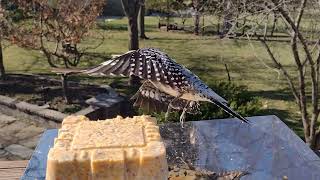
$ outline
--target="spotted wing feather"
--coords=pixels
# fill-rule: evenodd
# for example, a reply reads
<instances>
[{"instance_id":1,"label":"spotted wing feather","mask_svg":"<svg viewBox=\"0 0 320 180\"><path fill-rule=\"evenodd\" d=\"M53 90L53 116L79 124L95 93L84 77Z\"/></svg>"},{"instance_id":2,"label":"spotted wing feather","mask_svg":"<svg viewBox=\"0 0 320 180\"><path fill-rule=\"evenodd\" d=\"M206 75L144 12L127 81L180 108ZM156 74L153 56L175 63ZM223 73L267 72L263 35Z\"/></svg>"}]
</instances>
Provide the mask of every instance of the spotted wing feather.
<instances>
[{"instance_id":1,"label":"spotted wing feather","mask_svg":"<svg viewBox=\"0 0 320 180\"><path fill-rule=\"evenodd\" d=\"M146 81L139 89L137 92L131 99L135 99L135 101L134 106L139 107L143 109L148 112L152 111L153 112L166 112L169 104L174 98L174 97L167 94L159 90L155 87L153 85L151 82ZM200 112L199 107L199 103L197 102L193 102L189 104L188 105L188 101L181 99L177 99L179 100L175 100L172 104L172 108L176 110L182 110L185 108L187 109L186 112L192 114L196 114Z\"/></svg>"},{"instance_id":2,"label":"spotted wing feather","mask_svg":"<svg viewBox=\"0 0 320 180\"><path fill-rule=\"evenodd\" d=\"M91 75L99 75L97 76L106 75L118 75L127 76L134 75L139 77L142 79L161 82L163 84L168 85L174 88L180 88L190 86L190 84L187 80L187 78L183 72L185 68L178 64L173 60L166 54L162 52L157 49L149 48L145 48L134 51L131 51L125 54L113 59L107 61L93 68L84 71L82 72Z\"/></svg>"}]
</instances>

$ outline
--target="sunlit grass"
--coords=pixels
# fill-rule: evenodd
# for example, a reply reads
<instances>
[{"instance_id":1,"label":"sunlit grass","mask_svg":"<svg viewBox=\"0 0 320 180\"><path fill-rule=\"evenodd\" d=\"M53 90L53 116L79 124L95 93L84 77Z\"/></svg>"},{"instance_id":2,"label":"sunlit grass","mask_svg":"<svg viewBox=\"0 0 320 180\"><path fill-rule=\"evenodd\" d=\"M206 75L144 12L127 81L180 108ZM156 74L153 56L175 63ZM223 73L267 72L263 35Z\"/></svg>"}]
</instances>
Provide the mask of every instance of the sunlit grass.
<instances>
[{"instance_id":1,"label":"sunlit grass","mask_svg":"<svg viewBox=\"0 0 320 180\"><path fill-rule=\"evenodd\" d=\"M184 65L202 78L205 82L214 81L227 81L227 76L225 66L226 63L229 69L232 81L240 85L246 85L252 93L252 95L260 97L266 114L275 114L286 121L301 136L301 127L298 111L286 82L283 76L275 71L271 62L266 52L257 41L253 41L251 46L247 40L222 40L215 36L196 36L192 34L183 32L168 32L157 29L158 18L154 17L146 17L146 33L150 40L140 40L140 47L155 47L161 49L167 53L178 62ZM45 58L39 51L33 51L19 48L15 46L10 46L4 50L4 59L6 68L9 73L51 73ZM93 53L100 53L109 56L112 54L120 54L126 52L128 47L127 18L120 19L106 22L101 20L92 34L101 33L105 36L105 41L99 48L90 51ZM276 42L274 41L269 44L275 52L276 50L276 56L287 69L288 67L289 73L293 73L295 69L289 45L285 42ZM99 83L111 83L115 79L105 78L72 77L75 79L79 79L84 82ZM98 44L98 39L89 38L84 42L84 46ZM82 63L81 66L86 66L99 63L102 59L87 63ZM192 25L192 19L188 19L186 25ZM207 19L206 24L216 21ZM180 18L175 20L179 22Z\"/></svg>"}]
</instances>

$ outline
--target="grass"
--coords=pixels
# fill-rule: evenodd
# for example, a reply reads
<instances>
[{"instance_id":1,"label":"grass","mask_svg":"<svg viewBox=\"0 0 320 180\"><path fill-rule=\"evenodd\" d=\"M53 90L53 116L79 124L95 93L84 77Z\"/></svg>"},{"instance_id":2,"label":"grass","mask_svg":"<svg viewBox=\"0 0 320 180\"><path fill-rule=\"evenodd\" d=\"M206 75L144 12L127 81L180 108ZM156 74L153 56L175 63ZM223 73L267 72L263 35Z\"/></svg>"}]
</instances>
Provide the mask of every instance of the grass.
<instances>
[{"instance_id":1,"label":"grass","mask_svg":"<svg viewBox=\"0 0 320 180\"><path fill-rule=\"evenodd\" d=\"M162 49L172 57L198 75L205 81L227 81L227 76L224 64L227 64L230 72L232 81L240 85L247 85L253 96L257 96L261 98L263 105L264 114L275 114L285 121L298 135L302 135L302 126L299 120L298 110L294 102L286 81L280 74L266 66L273 66L265 51L257 41L252 41L254 48L249 44L247 40L222 40L214 36L195 36L189 33L181 32L171 32L161 31L157 29L158 19L153 17L146 17L146 33L150 40L140 40L140 47L154 47ZM4 50L4 59L6 68L9 73L50 73L50 70L44 57L40 52L22 49L15 46L10 46ZM93 53L99 53L108 56L112 54L118 54L126 52L128 43L127 25L127 18L105 22L100 20L93 34L97 32L105 34L105 42L99 48L90 51ZM288 42L270 42L272 49L277 51L276 55L283 65L287 67L290 73L294 72L293 60L289 50ZM107 83L111 83L120 79L108 78L73 77L73 79L78 79L84 82ZM93 38L88 38L83 44L95 44L97 40ZM86 66L97 63L103 60L93 60L88 63L80 64ZM186 24L191 24L192 20L189 18Z\"/></svg>"}]
</instances>

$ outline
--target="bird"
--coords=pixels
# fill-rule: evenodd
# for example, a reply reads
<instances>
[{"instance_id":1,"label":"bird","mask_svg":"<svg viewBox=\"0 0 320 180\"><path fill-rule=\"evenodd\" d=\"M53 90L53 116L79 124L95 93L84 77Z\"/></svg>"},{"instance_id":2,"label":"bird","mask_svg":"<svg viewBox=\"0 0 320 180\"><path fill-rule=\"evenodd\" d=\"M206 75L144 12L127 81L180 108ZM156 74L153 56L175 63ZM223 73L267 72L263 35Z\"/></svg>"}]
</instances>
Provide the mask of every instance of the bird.
<instances>
[{"instance_id":1,"label":"bird","mask_svg":"<svg viewBox=\"0 0 320 180\"><path fill-rule=\"evenodd\" d=\"M110 75L115 76L125 76L123 77L137 76L142 80L142 84L137 92L133 95L131 99L135 100L134 106L146 107L155 111L166 111L165 118L166 120L172 110L177 110L182 111L180 118L182 125L185 119L186 113L195 114L199 112L200 102L210 102L221 108L230 115L248 124L249 120L239 114L228 106L228 102L209 87L196 75L184 66L179 64L167 54L156 48L140 48L142 49L128 51L128 52L115 58L106 61L94 67L85 69L78 72L92 76L106 76Z\"/></svg>"}]
</instances>

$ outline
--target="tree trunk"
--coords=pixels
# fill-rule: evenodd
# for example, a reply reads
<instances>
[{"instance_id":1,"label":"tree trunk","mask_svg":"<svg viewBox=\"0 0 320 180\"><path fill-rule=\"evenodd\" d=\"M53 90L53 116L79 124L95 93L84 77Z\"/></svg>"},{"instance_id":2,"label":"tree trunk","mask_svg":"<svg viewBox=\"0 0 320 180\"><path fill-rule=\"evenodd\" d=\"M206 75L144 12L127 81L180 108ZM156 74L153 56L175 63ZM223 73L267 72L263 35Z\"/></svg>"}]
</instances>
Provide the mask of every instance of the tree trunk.
<instances>
[{"instance_id":1,"label":"tree trunk","mask_svg":"<svg viewBox=\"0 0 320 180\"><path fill-rule=\"evenodd\" d=\"M205 33L205 16L203 14L202 19L202 35L206 34Z\"/></svg>"},{"instance_id":2,"label":"tree trunk","mask_svg":"<svg viewBox=\"0 0 320 180\"><path fill-rule=\"evenodd\" d=\"M200 21L200 12L196 9L194 17L194 33L195 35L199 35L199 29L200 25L199 27Z\"/></svg>"},{"instance_id":3,"label":"tree trunk","mask_svg":"<svg viewBox=\"0 0 320 180\"><path fill-rule=\"evenodd\" d=\"M5 71L3 59L2 46L2 42L1 33L0 36L0 79L4 79L5 77ZM4 1L0 0L0 8L2 8L3 2Z\"/></svg>"},{"instance_id":4,"label":"tree trunk","mask_svg":"<svg viewBox=\"0 0 320 180\"><path fill-rule=\"evenodd\" d=\"M226 0L224 3L223 25L222 34L223 37L227 35L232 27L232 17L231 6L231 2L230 0Z\"/></svg>"},{"instance_id":5,"label":"tree trunk","mask_svg":"<svg viewBox=\"0 0 320 180\"><path fill-rule=\"evenodd\" d=\"M313 149L319 150L320 148L320 133L318 132L315 136L315 148Z\"/></svg>"},{"instance_id":6,"label":"tree trunk","mask_svg":"<svg viewBox=\"0 0 320 180\"><path fill-rule=\"evenodd\" d=\"M141 5L140 7L139 16L139 20L140 34L140 38L144 39L148 39L148 38L145 34L145 5Z\"/></svg>"},{"instance_id":7,"label":"tree trunk","mask_svg":"<svg viewBox=\"0 0 320 180\"><path fill-rule=\"evenodd\" d=\"M129 50L135 50L139 49L138 29L137 25L137 17L128 17L129 21L129 25L128 27L130 40L129 41ZM129 85L134 86L139 86L140 84L140 78L132 75L129 80Z\"/></svg>"},{"instance_id":8,"label":"tree trunk","mask_svg":"<svg viewBox=\"0 0 320 180\"><path fill-rule=\"evenodd\" d=\"M3 59L2 48L1 39L0 42L0 79L5 79L5 74L6 76L4 65Z\"/></svg>"},{"instance_id":9,"label":"tree trunk","mask_svg":"<svg viewBox=\"0 0 320 180\"><path fill-rule=\"evenodd\" d=\"M275 29L277 21L277 16L274 12L273 17L273 22L270 35L271 35L271 38L273 36Z\"/></svg>"},{"instance_id":10,"label":"tree trunk","mask_svg":"<svg viewBox=\"0 0 320 180\"><path fill-rule=\"evenodd\" d=\"M139 10L141 5L139 0L122 0L121 2L125 13L128 19L128 23L129 41L129 50L137 50L139 47L138 28L137 17L138 19ZM140 84L139 82L139 78L134 76L131 76L129 80L129 85L133 85L135 86Z\"/></svg>"},{"instance_id":11,"label":"tree trunk","mask_svg":"<svg viewBox=\"0 0 320 180\"><path fill-rule=\"evenodd\" d=\"M169 0L165 1L167 2L167 10L166 23L166 29L167 33L169 31L170 21L169 23L170 14L169 10L170 10L169 4Z\"/></svg>"},{"instance_id":12,"label":"tree trunk","mask_svg":"<svg viewBox=\"0 0 320 180\"><path fill-rule=\"evenodd\" d=\"M218 15L218 20L217 27L217 31L216 29L218 36L220 33L220 25L221 17L222 16Z\"/></svg>"},{"instance_id":13,"label":"tree trunk","mask_svg":"<svg viewBox=\"0 0 320 180\"><path fill-rule=\"evenodd\" d=\"M136 16L134 17L128 17L129 27L128 25L129 37L129 50L135 50L139 49L139 44L138 33L138 29L137 18Z\"/></svg>"},{"instance_id":14,"label":"tree trunk","mask_svg":"<svg viewBox=\"0 0 320 180\"><path fill-rule=\"evenodd\" d=\"M246 25L247 19L245 16L244 19L242 27L242 34L240 35L244 35L246 31Z\"/></svg>"}]
</instances>

